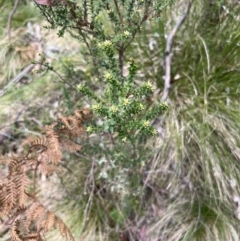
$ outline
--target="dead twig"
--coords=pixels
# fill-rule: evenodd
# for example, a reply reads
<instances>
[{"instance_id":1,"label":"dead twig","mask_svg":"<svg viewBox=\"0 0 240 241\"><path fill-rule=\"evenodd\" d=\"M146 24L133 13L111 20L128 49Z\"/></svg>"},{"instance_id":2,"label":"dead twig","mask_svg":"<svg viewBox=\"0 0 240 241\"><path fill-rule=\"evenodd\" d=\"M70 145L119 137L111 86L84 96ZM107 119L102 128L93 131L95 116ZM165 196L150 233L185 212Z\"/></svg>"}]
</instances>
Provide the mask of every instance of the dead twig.
<instances>
[{"instance_id":1,"label":"dead twig","mask_svg":"<svg viewBox=\"0 0 240 241\"><path fill-rule=\"evenodd\" d=\"M7 28L8 41L10 44L11 40L11 22L12 18L16 11L17 7L19 3L19 0L15 0L15 4L14 4L13 8L8 17Z\"/></svg>"},{"instance_id":2,"label":"dead twig","mask_svg":"<svg viewBox=\"0 0 240 241\"><path fill-rule=\"evenodd\" d=\"M185 20L188 14L192 4L193 0L190 0L187 5L183 14L178 21L170 33L167 38L166 44L165 55L165 65L164 88L163 93L161 99L161 101L165 101L167 99L169 92L169 91L171 84L171 64L173 55L172 51L172 47L173 39L179 29Z\"/></svg>"},{"instance_id":3,"label":"dead twig","mask_svg":"<svg viewBox=\"0 0 240 241\"><path fill-rule=\"evenodd\" d=\"M13 79L1 90L0 95L0 96L4 94L1 92L3 92L9 88L12 84L18 82L20 80L29 72L34 68L35 64L31 64L29 65L23 70Z\"/></svg>"},{"instance_id":4,"label":"dead twig","mask_svg":"<svg viewBox=\"0 0 240 241\"><path fill-rule=\"evenodd\" d=\"M19 81L29 72L34 68L35 64L31 64L29 65L23 70L13 79L4 87L2 88L4 89L0 90L0 97L4 94L11 85L18 82Z\"/></svg>"}]
</instances>

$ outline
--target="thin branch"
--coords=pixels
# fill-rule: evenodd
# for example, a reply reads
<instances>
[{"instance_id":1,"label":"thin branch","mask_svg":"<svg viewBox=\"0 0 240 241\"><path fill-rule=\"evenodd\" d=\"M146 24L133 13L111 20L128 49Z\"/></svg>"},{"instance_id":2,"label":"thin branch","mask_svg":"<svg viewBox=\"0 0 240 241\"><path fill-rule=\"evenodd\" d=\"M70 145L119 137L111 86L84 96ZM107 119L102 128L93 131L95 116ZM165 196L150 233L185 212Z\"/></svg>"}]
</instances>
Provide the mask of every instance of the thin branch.
<instances>
[{"instance_id":1,"label":"thin branch","mask_svg":"<svg viewBox=\"0 0 240 241\"><path fill-rule=\"evenodd\" d=\"M123 43L120 43L119 50L118 49L119 65L120 75L123 76L123 65L124 51L124 47ZM121 23L121 29L123 25L123 21L122 17L118 4L117 0L114 0L114 2L118 16L119 16L119 19Z\"/></svg>"},{"instance_id":2,"label":"thin branch","mask_svg":"<svg viewBox=\"0 0 240 241\"><path fill-rule=\"evenodd\" d=\"M187 5L185 10L183 14L180 18L176 24L173 29L168 36L167 40L165 54L166 54L165 61L165 73L164 82L165 80L163 94L161 100L161 101L165 101L167 99L169 92L169 91L171 84L171 64L173 55L172 51L172 47L173 39L179 29L185 20L188 14L192 4L193 0L190 0Z\"/></svg>"},{"instance_id":3,"label":"thin branch","mask_svg":"<svg viewBox=\"0 0 240 241\"><path fill-rule=\"evenodd\" d=\"M118 57L119 65L120 75L123 76L123 65L124 51L124 47L122 43L118 51Z\"/></svg>"},{"instance_id":4,"label":"thin branch","mask_svg":"<svg viewBox=\"0 0 240 241\"><path fill-rule=\"evenodd\" d=\"M15 0L15 3L13 8L8 17L7 28L8 41L10 44L11 40L11 22L12 18L16 11L17 7L19 3L19 0Z\"/></svg>"},{"instance_id":5,"label":"thin branch","mask_svg":"<svg viewBox=\"0 0 240 241\"><path fill-rule=\"evenodd\" d=\"M74 29L78 29L76 30L82 31L94 36L95 34L95 32L91 30L81 27L77 26L79 25L75 26L69 26L71 25L67 26L68 27ZM60 24L59 26L61 26Z\"/></svg>"},{"instance_id":6,"label":"thin branch","mask_svg":"<svg viewBox=\"0 0 240 241\"><path fill-rule=\"evenodd\" d=\"M119 16L119 21L120 19L121 24L123 24L123 20L121 14L118 4L117 0L114 0L114 2L118 16Z\"/></svg>"},{"instance_id":7,"label":"thin branch","mask_svg":"<svg viewBox=\"0 0 240 241\"><path fill-rule=\"evenodd\" d=\"M94 195L95 185L94 170L95 164L94 160L92 160L92 164L90 172L87 178L87 180L85 184L84 191L85 194L87 194L87 190L88 186L91 186L91 190L89 196L88 201L85 207L84 212L85 215L83 223L85 223L85 219L86 220L90 217L87 215L89 215L93 200Z\"/></svg>"},{"instance_id":8,"label":"thin branch","mask_svg":"<svg viewBox=\"0 0 240 241\"><path fill-rule=\"evenodd\" d=\"M83 40L87 47L90 54L95 67L96 73L98 77L99 81L101 78L101 77L98 67L98 63L96 59L95 58L90 45L89 44L84 34L80 29L79 32L79 33L83 39Z\"/></svg>"},{"instance_id":9,"label":"thin branch","mask_svg":"<svg viewBox=\"0 0 240 241\"><path fill-rule=\"evenodd\" d=\"M0 91L0 97L4 94L11 85L18 82L19 81L29 72L34 68L35 64L31 64L29 65L23 70L13 79L1 90Z\"/></svg>"},{"instance_id":10,"label":"thin branch","mask_svg":"<svg viewBox=\"0 0 240 241\"><path fill-rule=\"evenodd\" d=\"M132 34L132 36L129 41L124 47L124 52L132 42L134 39L138 31L137 32L137 28L141 28L140 27L143 23L144 22L148 19L149 15L148 16L147 10L146 12L142 18L140 22L136 28L135 32Z\"/></svg>"},{"instance_id":11,"label":"thin branch","mask_svg":"<svg viewBox=\"0 0 240 241\"><path fill-rule=\"evenodd\" d=\"M75 86L70 83L63 77L62 77L60 73L53 68L49 69L49 66L47 64L37 61L35 63L45 67L47 68L47 71L50 71L56 74L59 78L61 83L64 83L71 87L71 88L76 89Z\"/></svg>"}]
</instances>

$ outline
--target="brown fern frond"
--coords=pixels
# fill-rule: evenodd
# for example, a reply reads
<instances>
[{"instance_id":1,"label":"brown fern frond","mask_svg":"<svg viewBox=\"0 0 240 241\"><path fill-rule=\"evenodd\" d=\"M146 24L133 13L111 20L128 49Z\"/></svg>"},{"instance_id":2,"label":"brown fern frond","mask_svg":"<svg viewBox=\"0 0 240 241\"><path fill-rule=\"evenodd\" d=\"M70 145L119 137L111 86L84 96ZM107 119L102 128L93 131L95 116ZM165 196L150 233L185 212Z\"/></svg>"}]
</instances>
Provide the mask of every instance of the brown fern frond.
<instances>
[{"instance_id":1,"label":"brown fern frond","mask_svg":"<svg viewBox=\"0 0 240 241\"><path fill-rule=\"evenodd\" d=\"M59 230L62 236L67 238L67 228L63 221L57 217L56 218L55 227L58 228L59 228Z\"/></svg>"},{"instance_id":2,"label":"brown fern frond","mask_svg":"<svg viewBox=\"0 0 240 241\"><path fill-rule=\"evenodd\" d=\"M39 164L38 168L40 172L41 173L45 175L49 175L58 170L58 167L55 165L48 163L43 162Z\"/></svg>"},{"instance_id":3,"label":"brown fern frond","mask_svg":"<svg viewBox=\"0 0 240 241\"><path fill-rule=\"evenodd\" d=\"M82 114L81 110L77 109L76 111L75 109L74 115L76 119L78 119L79 122L82 122L84 118L83 114Z\"/></svg>"},{"instance_id":4,"label":"brown fern frond","mask_svg":"<svg viewBox=\"0 0 240 241\"><path fill-rule=\"evenodd\" d=\"M6 201L8 205L6 206L9 208L5 211L10 211L15 205L16 207L17 199L17 194L16 185L14 180L12 177L11 181L10 179L6 186L7 192L7 193L5 197L5 203Z\"/></svg>"},{"instance_id":5,"label":"brown fern frond","mask_svg":"<svg viewBox=\"0 0 240 241\"><path fill-rule=\"evenodd\" d=\"M55 226L58 227L62 236L63 237L72 241L74 241L75 240L70 230L69 229L62 220L63 219L61 219L56 216Z\"/></svg>"},{"instance_id":6,"label":"brown fern frond","mask_svg":"<svg viewBox=\"0 0 240 241\"><path fill-rule=\"evenodd\" d=\"M60 145L63 151L64 150L65 150L69 152L73 153L77 151L81 150L82 146L68 139L61 139L60 141Z\"/></svg>"},{"instance_id":7,"label":"brown fern frond","mask_svg":"<svg viewBox=\"0 0 240 241\"><path fill-rule=\"evenodd\" d=\"M61 129L61 132L65 131L65 135L66 134L69 136L73 136L75 137L80 136L85 133L84 129L82 125L82 122L78 120L79 119L73 116L68 116L70 117L62 117L60 118L63 123L64 128Z\"/></svg>"},{"instance_id":8,"label":"brown fern frond","mask_svg":"<svg viewBox=\"0 0 240 241\"><path fill-rule=\"evenodd\" d=\"M29 183L29 180L25 173L22 173L24 174L18 176L15 180L17 196L18 196L18 205L20 208L24 208L26 204L27 198L26 189Z\"/></svg>"},{"instance_id":9,"label":"brown fern frond","mask_svg":"<svg viewBox=\"0 0 240 241\"><path fill-rule=\"evenodd\" d=\"M61 219L52 212L48 210L36 200L35 193L36 170L47 175L57 170L57 164L61 161L62 155L62 151L66 150L70 152L75 152L80 150L81 146L73 141L77 136L83 136L85 133L83 122L92 118L92 112L88 109L84 109L82 110L76 110L73 115L66 117L61 117L57 122L50 126L45 126L45 132L43 136L38 136L30 135L23 141L22 145L25 149L22 156L18 155L13 156L0 156L0 164L4 164L8 166L9 173L0 181L0 217L7 216L11 218L11 222L13 221L11 232L12 241L43 241L42 235L52 228L58 228L62 236L73 241L74 238L71 232ZM30 171L34 171L33 190L29 189L29 180L27 175ZM29 200L34 200L32 204L29 205Z\"/></svg>"},{"instance_id":10,"label":"brown fern frond","mask_svg":"<svg viewBox=\"0 0 240 241\"><path fill-rule=\"evenodd\" d=\"M11 157L4 155L6 156L0 155L0 164L7 164L7 166L12 159Z\"/></svg>"},{"instance_id":11,"label":"brown fern frond","mask_svg":"<svg viewBox=\"0 0 240 241\"><path fill-rule=\"evenodd\" d=\"M43 241L42 237L41 236L40 232L34 232L32 233L31 233L27 235L24 237L24 241Z\"/></svg>"},{"instance_id":12,"label":"brown fern frond","mask_svg":"<svg viewBox=\"0 0 240 241\"><path fill-rule=\"evenodd\" d=\"M11 233L11 237L12 241L23 241L19 236L18 224L18 220L14 221L14 222L12 226Z\"/></svg>"},{"instance_id":13,"label":"brown fern frond","mask_svg":"<svg viewBox=\"0 0 240 241\"><path fill-rule=\"evenodd\" d=\"M82 122L88 121L92 119L93 114L91 110L87 108L82 108L84 109L79 109L74 112L74 114L79 120L84 121Z\"/></svg>"},{"instance_id":14,"label":"brown fern frond","mask_svg":"<svg viewBox=\"0 0 240 241\"><path fill-rule=\"evenodd\" d=\"M46 153L45 158L46 156L45 160L46 158L47 163L51 163L55 165L57 165L61 160L62 156L62 152L60 150L56 150L49 148Z\"/></svg>"},{"instance_id":15,"label":"brown fern frond","mask_svg":"<svg viewBox=\"0 0 240 241\"><path fill-rule=\"evenodd\" d=\"M31 224L34 220L34 217L36 217L35 212L35 210L42 204L39 204L39 203L35 201L35 202L32 203L28 208L26 212L26 226L28 230Z\"/></svg>"},{"instance_id":16,"label":"brown fern frond","mask_svg":"<svg viewBox=\"0 0 240 241\"><path fill-rule=\"evenodd\" d=\"M40 153L46 151L46 150L48 147L48 141L46 137L44 136L38 136L30 135L23 141L22 145L23 147L27 146L29 147L29 151L32 152Z\"/></svg>"},{"instance_id":17,"label":"brown fern frond","mask_svg":"<svg viewBox=\"0 0 240 241\"><path fill-rule=\"evenodd\" d=\"M15 171L19 172L20 171L21 173L22 169L23 168L21 168L25 162L25 159L22 157L14 157L16 158L12 157L14 158L9 159L9 161L8 165L10 173L14 172Z\"/></svg>"},{"instance_id":18,"label":"brown fern frond","mask_svg":"<svg viewBox=\"0 0 240 241\"><path fill-rule=\"evenodd\" d=\"M4 185L1 185L0 198L0 216L3 216L8 215L9 211L8 201L7 198L6 194L7 194L6 188L6 184L2 184Z\"/></svg>"},{"instance_id":19,"label":"brown fern frond","mask_svg":"<svg viewBox=\"0 0 240 241\"><path fill-rule=\"evenodd\" d=\"M32 233L31 233L25 236L25 239L38 239L39 237L39 232L34 232Z\"/></svg>"},{"instance_id":20,"label":"brown fern frond","mask_svg":"<svg viewBox=\"0 0 240 241\"><path fill-rule=\"evenodd\" d=\"M57 150L59 149L58 140L58 135L54 130L53 126L47 126L43 129L45 129L46 139L47 137L48 143L53 149Z\"/></svg>"},{"instance_id":21,"label":"brown fern frond","mask_svg":"<svg viewBox=\"0 0 240 241\"><path fill-rule=\"evenodd\" d=\"M54 225L56 216L55 215L53 212L47 211L46 218L46 219L43 225L44 229L46 232L50 230Z\"/></svg>"},{"instance_id":22,"label":"brown fern frond","mask_svg":"<svg viewBox=\"0 0 240 241\"><path fill-rule=\"evenodd\" d=\"M64 222L52 212L46 209L44 206L37 202L34 202L28 210L26 216L27 222L27 226L30 227L33 223L35 227L38 232L42 231L46 232L50 230L52 228L58 228L60 232L63 237L68 238L72 241L74 241L74 238L71 232Z\"/></svg>"},{"instance_id":23,"label":"brown fern frond","mask_svg":"<svg viewBox=\"0 0 240 241\"><path fill-rule=\"evenodd\" d=\"M1 184L0 193L0 215L3 216L15 215L19 210L19 195L16 185L17 176L13 176L15 175L8 177L5 178L5 182Z\"/></svg>"},{"instance_id":24,"label":"brown fern frond","mask_svg":"<svg viewBox=\"0 0 240 241\"><path fill-rule=\"evenodd\" d=\"M29 232L29 226L28 228L26 217L23 217L19 219L18 222L18 228L21 232L22 236L24 236L24 237L29 234L30 230Z\"/></svg>"},{"instance_id":25,"label":"brown fern frond","mask_svg":"<svg viewBox=\"0 0 240 241\"><path fill-rule=\"evenodd\" d=\"M71 131L75 129L78 124L79 120L73 116L68 116L70 117L62 117L60 118L63 123L66 127L67 128Z\"/></svg>"},{"instance_id":26,"label":"brown fern frond","mask_svg":"<svg viewBox=\"0 0 240 241\"><path fill-rule=\"evenodd\" d=\"M39 154L37 158L38 163L40 163L51 164L51 163L55 165L59 163L61 161L62 155L61 151L57 151L53 149L49 148L44 152Z\"/></svg>"},{"instance_id":27,"label":"brown fern frond","mask_svg":"<svg viewBox=\"0 0 240 241\"><path fill-rule=\"evenodd\" d=\"M59 145L59 137L57 133L54 130L53 126L46 126L45 129L46 137L48 141L48 147L47 154L49 158L48 162L56 164L59 163L62 157L62 154Z\"/></svg>"},{"instance_id":28,"label":"brown fern frond","mask_svg":"<svg viewBox=\"0 0 240 241\"><path fill-rule=\"evenodd\" d=\"M41 216L44 215L45 210L46 210L44 206L37 202L34 202L27 211L26 220L27 218L27 224L29 227L31 223L36 221L37 219L41 219Z\"/></svg>"}]
</instances>

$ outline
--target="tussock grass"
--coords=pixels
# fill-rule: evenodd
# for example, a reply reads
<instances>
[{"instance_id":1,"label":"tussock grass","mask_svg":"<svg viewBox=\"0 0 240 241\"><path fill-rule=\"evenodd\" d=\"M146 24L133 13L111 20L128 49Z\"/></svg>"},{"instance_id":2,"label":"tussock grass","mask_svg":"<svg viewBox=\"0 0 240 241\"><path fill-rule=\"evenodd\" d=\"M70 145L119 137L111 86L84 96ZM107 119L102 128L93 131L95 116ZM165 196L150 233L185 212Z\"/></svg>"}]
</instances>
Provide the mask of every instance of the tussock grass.
<instances>
[{"instance_id":1,"label":"tussock grass","mask_svg":"<svg viewBox=\"0 0 240 241\"><path fill-rule=\"evenodd\" d=\"M240 126L239 97L239 79L238 75L240 50L237 46L239 39L238 31L240 22L232 16L237 16L237 8L232 8L226 1L225 5L229 10L231 15L220 11L215 5L212 14L218 16L214 21L208 18L201 20L204 27L194 23L210 10L201 7L198 3L194 4L187 22L181 29L176 37L174 48L173 71L173 76L180 76L172 86L169 98L171 109L161 118L159 125L164 131L163 137L158 140L159 151L150 164L152 173L149 178L151 185L156 185L156 190L162 190L168 193L167 198L163 197L166 209L159 219L150 229L150 233L155 233L158 228L160 240L239 240L239 223L237 206L234 199L240 195L238 186L240 170L239 165L240 156L239 147ZM151 240L157 240L152 236Z\"/></svg>"}]
</instances>

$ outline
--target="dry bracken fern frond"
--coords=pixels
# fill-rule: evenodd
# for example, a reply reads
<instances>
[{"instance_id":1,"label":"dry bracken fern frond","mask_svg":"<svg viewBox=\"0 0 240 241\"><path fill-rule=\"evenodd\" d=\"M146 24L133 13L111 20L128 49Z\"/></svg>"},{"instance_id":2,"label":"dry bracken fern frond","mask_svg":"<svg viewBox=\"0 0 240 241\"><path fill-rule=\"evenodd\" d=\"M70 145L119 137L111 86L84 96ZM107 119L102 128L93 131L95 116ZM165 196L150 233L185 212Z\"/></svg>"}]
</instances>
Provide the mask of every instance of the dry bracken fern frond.
<instances>
[{"instance_id":1,"label":"dry bracken fern frond","mask_svg":"<svg viewBox=\"0 0 240 241\"><path fill-rule=\"evenodd\" d=\"M68 139L61 139L60 141L60 145L63 151L64 150L65 150L69 152L73 152L71 153L81 150L82 147L80 147L82 146Z\"/></svg>"},{"instance_id":2,"label":"dry bracken fern frond","mask_svg":"<svg viewBox=\"0 0 240 241\"><path fill-rule=\"evenodd\" d=\"M85 133L83 126L83 122L90 120L92 117L92 112L91 110L86 108L87 109L77 110L74 113L74 115L66 117L61 117L60 120L61 121L63 126L61 130L61 132L64 132L70 136L77 136L84 135Z\"/></svg>"},{"instance_id":3,"label":"dry bracken fern frond","mask_svg":"<svg viewBox=\"0 0 240 241\"><path fill-rule=\"evenodd\" d=\"M48 163L40 163L38 167L38 169L40 172L41 173L45 175L49 175L58 170L58 167L55 165Z\"/></svg>"},{"instance_id":4,"label":"dry bracken fern frond","mask_svg":"<svg viewBox=\"0 0 240 241\"><path fill-rule=\"evenodd\" d=\"M8 214L10 209L9 209L6 189L6 185L3 185L1 189L2 189L0 193L0 215L3 216L7 215Z\"/></svg>"},{"instance_id":5,"label":"dry bracken fern frond","mask_svg":"<svg viewBox=\"0 0 240 241\"><path fill-rule=\"evenodd\" d=\"M79 109L74 112L74 114L76 117L77 118L81 121L86 122L84 121L89 121L92 117L93 115L91 110L87 108L82 108L84 109Z\"/></svg>"},{"instance_id":6,"label":"dry bracken fern frond","mask_svg":"<svg viewBox=\"0 0 240 241\"><path fill-rule=\"evenodd\" d=\"M45 208L45 207L39 203L38 202L34 202L27 211L26 217L27 221L27 225L30 226L31 223L42 216L43 214L44 216Z\"/></svg>"},{"instance_id":7,"label":"dry bracken fern frond","mask_svg":"<svg viewBox=\"0 0 240 241\"><path fill-rule=\"evenodd\" d=\"M47 211L46 215L46 219L44 225L43 223L44 229L45 231L49 231L54 225L55 221L55 217L56 217L54 213L49 211Z\"/></svg>"},{"instance_id":8,"label":"dry bracken fern frond","mask_svg":"<svg viewBox=\"0 0 240 241\"><path fill-rule=\"evenodd\" d=\"M17 178L16 177L15 185L16 183L16 187L18 198L18 205L20 208L24 208L26 204L27 197L26 190L28 186L29 182L29 180L25 173L23 174Z\"/></svg>"},{"instance_id":9,"label":"dry bracken fern frond","mask_svg":"<svg viewBox=\"0 0 240 241\"><path fill-rule=\"evenodd\" d=\"M55 226L59 226L58 227L62 236L72 241L74 241L74 237L72 235L71 231L69 229L62 220L63 219L61 219L57 217L55 218L56 222L55 220Z\"/></svg>"},{"instance_id":10,"label":"dry bracken fern frond","mask_svg":"<svg viewBox=\"0 0 240 241\"><path fill-rule=\"evenodd\" d=\"M18 171L17 172L21 171L21 167L23 166L25 161L24 158L20 157L16 158L8 159L10 160L8 164L9 169L10 173L13 173L14 171Z\"/></svg>"},{"instance_id":11,"label":"dry bracken fern frond","mask_svg":"<svg viewBox=\"0 0 240 241\"><path fill-rule=\"evenodd\" d=\"M54 131L53 126L46 126L45 128L45 132L47 140L48 140L48 144L50 145L50 148L52 148L57 151L59 151L59 149L58 138L59 138L57 133Z\"/></svg>"},{"instance_id":12,"label":"dry bracken fern frond","mask_svg":"<svg viewBox=\"0 0 240 241\"><path fill-rule=\"evenodd\" d=\"M45 150L46 149L48 145L47 138L44 136L37 136L31 135L29 136L23 141L22 146L24 147L28 145L32 152L33 151L40 152Z\"/></svg>"},{"instance_id":13,"label":"dry bracken fern frond","mask_svg":"<svg viewBox=\"0 0 240 241\"><path fill-rule=\"evenodd\" d=\"M27 222L27 226L29 227L33 224L34 224L36 229L38 232L42 231L46 232L50 230L52 228L57 228L59 229L62 236L71 240L74 241L74 237L72 236L71 232L64 222L52 212L46 209L44 206L37 202L34 202L28 210L26 216Z\"/></svg>"},{"instance_id":14,"label":"dry bracken fern frond","mask_svg":"<svg viewBox=\"0 0 240 241\"><path fill-rule=\"evenodd\" d=\"M17 220L13 223L11 231L11 237L12 241L22 241L22 238L21 240L18 234L18 227L17 229L18 224L18 220Z\"/></svg>"},{"instance_id":15,"label":"dry bracken fern frond","mask_svg":"<svg viewBox=\"0 0 240 241\"><path fill-rule=\"evenodd\" d=\"M7 206L8 209L10 210L16 205L17 201L17 191L15 187L15 184L14 180L12 180L6 185L7 191L6 200L8 205Z\"/></svg>"},{"instance_id":16,"label":"dry bracken fern frond","mask_svg":"<svg viewBox=\"0 0 240 241\"><path fill-rule=\"evenodd\" d=\"M7 156L0 155L0 164L9 164L9 162L13 159L11 157Z\"/></svg>"},{"instance_id":17,"label":"dry bracken fern frond","mask_svg":"<svg viewBox=\"0 0 240 241\"><path fill-rule=\"evenodd\" d=\"M62 117L60 118L63 123L68 130L71 131L75 130L78 125L78 121L79 123L78 119L77 119L74 117L72 116L68 116L70 117Z\"/></svg>"},{"instance_id":18,"label":"dry bracken fern frond","mask_svg":"<svg viewBox=\"0 0 240 241\"><path fill-rule=\"evenodd\" d=\"M58 228L62 236L73 241L74 239L71 232L61 219L52 212L48 210L41 204L37 200L35 196L35 190L31 193L30 181L28 177L30 172L34 172L34 189L35 189L36 171L39 171L46 175L50 174L57 169L57 165L61 160L63 151L75 152L80 150L81 146L75 142L75 138L84 134L85 134L83 122L90 119L92 115L91 111L87 109L76 110L72 116L63 117L56 123L50 126L46 126L44 135L40 136L29 135L23 142L21 146L25 148L22 155L0 156L0 164L7 165L9 172L0 182L0 217L7 216L13 218L13 223L11 231L11 235L12 241L43 241L42 236L46 232L53 228ZM29 206L29 200L33 200L33 201Z\"/></svg>"},{"instance_id":19,"label":"dry bracken fern frond","mask_svg":"<svg viewBox=\"0 0 240 241\"><path fill-rule=\"evenodd\" d=\"M40 235L41 234L34 232L36 233L32 233L28 235L23 239L25 240L35 240L40 241L41 240Z\"/></svg>"},{"instance_id":20,"label":"dry bracken fern frond","mask_svg":"<svg viewBox=\"0 0 240 241\"><path fill-rule=\"evenodd\" d=\"M48 161L49 163L58 164L60 161L62 157L62 153L59 146L59 137L57 132L55 132L53 126L46 126L45 129L45 133L48 143L48 148L46 152L46 154L48 157Z\"/></svg>"}]
</instances>

